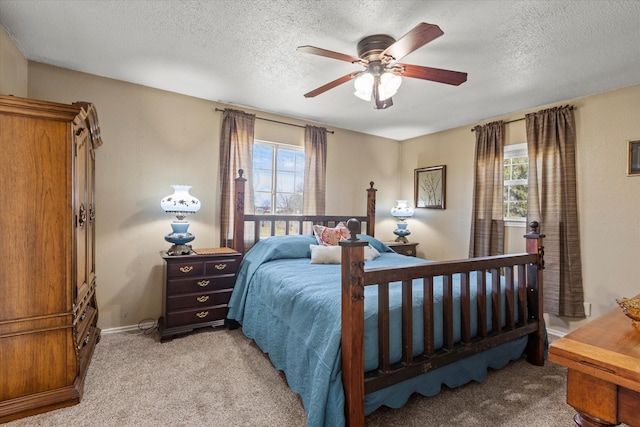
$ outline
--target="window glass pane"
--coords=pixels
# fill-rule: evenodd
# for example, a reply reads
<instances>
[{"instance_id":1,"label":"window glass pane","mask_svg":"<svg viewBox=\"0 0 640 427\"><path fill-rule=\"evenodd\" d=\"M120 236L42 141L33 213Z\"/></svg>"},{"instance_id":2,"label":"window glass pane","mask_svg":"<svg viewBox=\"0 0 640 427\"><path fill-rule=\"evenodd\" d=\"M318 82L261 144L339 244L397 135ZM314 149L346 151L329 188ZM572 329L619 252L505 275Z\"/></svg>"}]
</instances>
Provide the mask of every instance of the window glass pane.
<instances>
[{"instance_id":1,"label":"window glass pane","mask_svg":"<svg viewBox=\"0 0 640 427\"><path fill-rule=\"evenodd\" d=\"M273 166L273 148L267 145L254 144L253 155L253 161L254 169L267 169L271 170Z\"/></svg>"},{"instance_id":2,"label":"window glass pane","mask_svg":"<svg viewBox=\"0 0 640 427\"><path fill-rule=\"evenodd\" d=\"M526 201L521 201L517 202L513 202L512 204L511 213L512 217L514 217L525 218L527 214L527 205Z\"/></svg>"},{"instance_id":3,"label":"window glass pane","mask_svg":"<svg viewBox=\"0 0 640 427\"><path fill-rule=\"evenodd\" d=\"M295 155L294 151L287 149L279 149L277 159L277 171L295 171Z\"/></svg>"},{"instance_id":4,"label":"window glass pane","mask_svg":"<svg viewBox=\"0 0 640 427\"><path fill-rule=\"evenodd\" d=\"M511 185L513 186L509 186L509 195L508 200L511 201L526 201L527 199L527 186L525 185Z\"/></svg>"},{"instance_id":5,"label":"window glass pane","mask_svg":"<svg viewBox=\"0 0 640 427\"><path fill-rule=\"evenodd\" d=\"M271 192L254 192L254 204L255 208L254 212L257 214L266 214L271 213Z\"/></svg>"},{"instance_id":6,"label":"window glass pane","mask_svg":"<svg viewBox=\"0 0 640 427\"><path fill-rule=\"evenodd\" d=\"M295 172L303 175L304 173L305 162L304 157L304 152L302 151L296 151L295 156Z\"/></svg>"},{"instance_id":7,"label":"window glass pane","mask_svg":"<svg viewBox=\"0 0 640 427\"><path fill-rule=\"evenodd\" d=\"M522 179L527 179L528 175L528 163L523 162L522 159L517 159L521 161L515 162L513 163L515 163L512 169L512 175L511 179L515 180Z\"/></svg>"},{"instance_id":8,"label":"window glass pane","mask_svg":"<svg viewBox=\"0 0 640 427\"><path fill-rule=\"evenodd\" d=\"M265 191L266 192L271 192L272 188L272 175L271 171L258 170L254 170L253 176L254 178L253 187L254 185L254 191L259 192Z\"/></svg>"},{"instance_id":9,"label":"window glass pane","mask_svg":"<svg viewBox=\"0 0 640 427\"><path fill-rule=\"evenodd\" d=\"M295 186L295 174L292 172L284 172L279 169L277 173L277 191L278 193L282 192L293 193Z\"/></svg>"}]
</instances>

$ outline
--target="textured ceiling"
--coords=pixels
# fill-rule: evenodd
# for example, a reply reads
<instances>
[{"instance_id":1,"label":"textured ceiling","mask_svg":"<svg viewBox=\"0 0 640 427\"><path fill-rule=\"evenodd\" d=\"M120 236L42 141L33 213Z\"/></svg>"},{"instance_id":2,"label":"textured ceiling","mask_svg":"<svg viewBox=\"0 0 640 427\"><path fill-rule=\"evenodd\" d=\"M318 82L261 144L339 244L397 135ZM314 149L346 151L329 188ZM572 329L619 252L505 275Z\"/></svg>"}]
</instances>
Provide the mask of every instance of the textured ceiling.
<instances>
[{"instance_id":1,"label":"textured ceiling","mask_svg":"<svg viewBox=\"0 0 640 427\"><path fill-rule=\"evenodd\" d=\"M173 1L66 1L0 0L0 24L5 28L27 59L197 97L279 114L389 138L402 140L488 119L497 116L640 83L640 0L450 1L354 0L324 1L263 0ZM406 77L390 109L380 110L354 96L351 81L314 98L303 98L304 93L362 67L333 59L295 52L298 45L310 45L355 56L357 42L365 36L383 33L398 39L421 21L439 25L445 34L404 58L400 62L468 72L468 81L457 87Z\"/></svg>"}]
</instances>

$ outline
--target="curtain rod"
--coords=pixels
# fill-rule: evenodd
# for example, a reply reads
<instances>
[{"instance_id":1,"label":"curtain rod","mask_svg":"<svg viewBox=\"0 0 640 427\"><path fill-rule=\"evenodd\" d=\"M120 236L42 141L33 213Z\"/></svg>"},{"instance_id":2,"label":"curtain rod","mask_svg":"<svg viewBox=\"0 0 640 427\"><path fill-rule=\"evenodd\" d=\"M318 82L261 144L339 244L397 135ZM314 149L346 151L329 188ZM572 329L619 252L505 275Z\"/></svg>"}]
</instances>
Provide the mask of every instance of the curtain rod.
<instances>
[{"instance_id":1,"label":"curtain rod","mask_svg":"<svg viewBox=\"0 0 640 427\"><path fill-rule=\"evenodd\" d=\"M256 119L267 121L275 123L304 128L305 128L305 126L276 120L265 118L260 117L256 116ZM215 111L219 112L223 112L227 110L225 109L220 109L216 107ZM328 133L334 134L335 132L330 130L326 130L327 134Z\"/></svg>"},{"instance_id":2,"label":"curtain rod","mask_svg":"<svg viewBox=\"0 0 640 427\"><path fill-rule=\"evenodd\" d=\"M525 120L526 117L521 117L523 118L520 118L504 122L506 124L507 124L520 121ZM553 108L555 109L560 108L567 108L571 110L574 110L576 107L572 105L567 105L563 107L562 106L558 107ZM474 132L477 126L473 128L472 127L471 132Z\"/></svg>"},{"instance_id":3,"label":"curtain rod","mask_svg":"<svg viewBox=\"0 0 640 427\"><path fill-rule=\"evenodd\" d=\"M506 124L507 124L520 121L525 120L525 117L521 117L523 118L520 118L504 122ZM471 132L474 132L476 127L475 127L471 129Z\"/></svg>"}]
</instances>

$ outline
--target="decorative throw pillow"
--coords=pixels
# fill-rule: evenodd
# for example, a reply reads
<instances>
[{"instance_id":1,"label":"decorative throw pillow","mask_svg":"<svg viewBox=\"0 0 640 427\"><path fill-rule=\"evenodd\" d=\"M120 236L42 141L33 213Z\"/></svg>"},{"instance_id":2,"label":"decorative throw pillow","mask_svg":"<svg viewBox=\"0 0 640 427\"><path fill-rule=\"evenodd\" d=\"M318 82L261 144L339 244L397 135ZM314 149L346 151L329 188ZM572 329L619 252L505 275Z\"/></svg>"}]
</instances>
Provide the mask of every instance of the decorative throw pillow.
<instances>
[{"instance_id":1,"label":"decorative throw pillow","mask_svg":"<svg viewBox=\"0 0 640 427\"><path fill-rule=\"evenodd\" d=\"M316 245L310 244L311 256L310 264L341 264L341 246L328 246Z\"/></svg>"},{"instance_id":2,"label":"decorative throw pillow","mask_svg":"<svg viewBox=\"0 0 640 427\"><path fill-rule=\"evenodd\" d=\"M310 244L309 246L311 251L311 264L337 264L341 263L341 258L342 248L339 246L327 246ZM364 255L365 261L370 261L380 256L380 253L375 248L369 245L364 248Z\"/></svg>"},{"instance_id":3,"label":"decorative throw pillow","mask_svg":"<svg viewBox=\"0 0 640 427\"><path fill-rule=\"evenodd\" d=\"M313 225L314 235L315 235L319 245L330 246L334 246L338 245L339 241L349 238L350 234L348 229L344 223L340 222L333 228L328 227L320 225Z\"/></svg>"}]
</instances>

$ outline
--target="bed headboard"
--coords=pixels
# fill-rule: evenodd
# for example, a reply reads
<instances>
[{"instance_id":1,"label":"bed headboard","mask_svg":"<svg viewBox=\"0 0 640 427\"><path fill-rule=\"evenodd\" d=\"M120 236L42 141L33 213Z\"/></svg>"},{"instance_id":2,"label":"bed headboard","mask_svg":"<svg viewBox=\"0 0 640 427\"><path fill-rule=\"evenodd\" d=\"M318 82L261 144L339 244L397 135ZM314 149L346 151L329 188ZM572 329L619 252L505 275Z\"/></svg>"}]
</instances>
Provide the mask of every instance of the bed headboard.
<instances>
[{"instance_id":1,"label":"bed headboard","mask_svg":"<svg viewBox=\"0 0 640 427\"><path fill-rule=\"evenodd\" d=\"M244 200L246 178L243 177L244 172L241 168L235 181L235 188L233 234L233 240L231 246L237 251L243 254L250 248L245 245L246 231L252 229L251 246L263 237L276 235L279 228L283 228L284 234L304 234L312 232L311 225L318 224L328 226L333 226L339 222L345 222L352 218L358 219L363 226L362 232L374 237L375 229L375 217L376 191L372 180L367 191L367 205L366 214L358 216L332 215L300 215L244 214L245 205Z\"/></svg>"}]
</instances>

